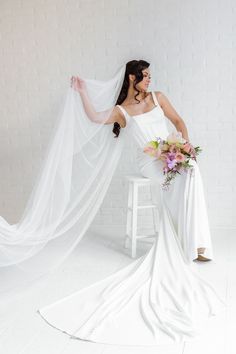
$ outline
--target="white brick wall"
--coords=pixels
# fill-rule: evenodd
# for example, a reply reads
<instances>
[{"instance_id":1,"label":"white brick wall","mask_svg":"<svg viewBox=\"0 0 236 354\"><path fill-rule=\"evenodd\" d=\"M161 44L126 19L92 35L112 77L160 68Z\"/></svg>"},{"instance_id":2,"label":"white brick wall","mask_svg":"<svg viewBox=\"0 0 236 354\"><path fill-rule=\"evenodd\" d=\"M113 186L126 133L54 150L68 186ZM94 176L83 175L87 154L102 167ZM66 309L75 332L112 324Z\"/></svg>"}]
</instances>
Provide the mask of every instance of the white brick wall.
<instances>
[{"instance_id":1,"label":"white brick wall","mask_svg":"<svg viewBox=\"0 0 236 354\"><path fill-rule=\"evenodd\" d=\"M151 62L152 78L152 89L163 91L186 122L192 142L201 145L204 150L199 160L205 188L211 227L236 227L234 178L235 172L235 155L230 152L234 145L236 131L235 108L235 60L236 56L235 43L236 34L235 21L236 2L232 0L201 0L197 1L183 0L105 0L101 1L95 0L11 0L0 2L0 39L1 43L0 58L1 69L0 92L1 113L0 122L0 163L1 168L0 191L0 213L10 222L16 222L21 215L40 166L57 113L72 74L103 79L109 78L121 64L132 59L144 59ZM130 170L129 160L122 160L104 202L94 221L94 225L124 225L126 215L126 198L127 186L123 184L121 177ZM144 225L150 221L147 215L142 218ZM142 194L143 199L149 197L147 192Z\"/></svg>"}]
</instances>

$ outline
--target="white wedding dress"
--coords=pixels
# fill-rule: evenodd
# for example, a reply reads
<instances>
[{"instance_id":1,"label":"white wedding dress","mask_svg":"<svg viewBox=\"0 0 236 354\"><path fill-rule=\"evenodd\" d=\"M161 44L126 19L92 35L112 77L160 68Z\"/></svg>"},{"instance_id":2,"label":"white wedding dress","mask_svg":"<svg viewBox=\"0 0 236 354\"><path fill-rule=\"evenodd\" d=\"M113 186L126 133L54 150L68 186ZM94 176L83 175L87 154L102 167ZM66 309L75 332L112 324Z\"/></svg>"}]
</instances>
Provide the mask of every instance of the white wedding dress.
<instances>
[{"instance_id":1,"label":"white wedding dress","mask_svg":"<svg viewBox=\"0 0 236 354\"><path fill-rule=\"evenodd\" d=\"M164 179L160 162L142 152L143 146L150 140L154 139L158 136L165 138L168 134L166 119L154 93L152 93L155 106L151 111L130 117L123 107L119 106L126 118L126 127L129 131L129 136L137 146L140 171L144 176L151 178L152 184L152 196L159 205L160 217L160 224L158 236L151 248L146 254L112 275L39 310L38 311L47 323L74 338L101 343L121 345L145 345L149 346L189 340L199 334L203 319L215 314L224 308L225 304L211 285L198 274L197 265L193 260L197 257L197 247L206 247L205 255L212 259L213 255L206 208L201 177L197 163L192 163L194 168L176 177L168 191L163 191L160 186Z\"/></svg>"}]
</instances>

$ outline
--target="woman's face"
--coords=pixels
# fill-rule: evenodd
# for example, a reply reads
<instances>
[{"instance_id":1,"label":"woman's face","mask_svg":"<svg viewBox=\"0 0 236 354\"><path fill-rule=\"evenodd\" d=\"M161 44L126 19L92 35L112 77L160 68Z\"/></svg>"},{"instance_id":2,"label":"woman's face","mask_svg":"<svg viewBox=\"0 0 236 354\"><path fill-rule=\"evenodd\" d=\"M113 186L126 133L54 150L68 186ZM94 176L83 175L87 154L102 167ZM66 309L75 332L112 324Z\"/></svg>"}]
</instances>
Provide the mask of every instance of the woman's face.
<instances>
[{"instance_id":1,"label":"woman's face","mask_svg":"<svg viewBox=\"0 0 236 354\"><path fill-rule=\"evenodd\" d=\"M139 82L136 86L139 90L140 91L147 91L148 89L148 87L151 81L150 69L148 68L142 70L143 76L143 80ZM136 77L134 76L133 76L134 78Z\"/></svg>"}]
</instances>

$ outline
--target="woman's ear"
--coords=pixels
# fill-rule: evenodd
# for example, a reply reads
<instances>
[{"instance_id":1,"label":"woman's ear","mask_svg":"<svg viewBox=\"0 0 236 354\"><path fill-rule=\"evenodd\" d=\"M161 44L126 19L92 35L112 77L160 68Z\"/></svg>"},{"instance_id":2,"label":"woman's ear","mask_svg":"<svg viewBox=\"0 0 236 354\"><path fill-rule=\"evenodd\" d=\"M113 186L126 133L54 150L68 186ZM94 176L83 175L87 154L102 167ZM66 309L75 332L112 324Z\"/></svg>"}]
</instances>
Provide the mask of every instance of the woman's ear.
<instances>
[{"instance_id":1,"label":"woman's ear","mask_svg":"<svg viewBox=\"0 0 236 354\"><path fill-rule=\"evenodd\" d=\"M129 74L129 79L130 81L134 81L135 79L135 75L131 74Z\"/></svg>"}]
</instances>

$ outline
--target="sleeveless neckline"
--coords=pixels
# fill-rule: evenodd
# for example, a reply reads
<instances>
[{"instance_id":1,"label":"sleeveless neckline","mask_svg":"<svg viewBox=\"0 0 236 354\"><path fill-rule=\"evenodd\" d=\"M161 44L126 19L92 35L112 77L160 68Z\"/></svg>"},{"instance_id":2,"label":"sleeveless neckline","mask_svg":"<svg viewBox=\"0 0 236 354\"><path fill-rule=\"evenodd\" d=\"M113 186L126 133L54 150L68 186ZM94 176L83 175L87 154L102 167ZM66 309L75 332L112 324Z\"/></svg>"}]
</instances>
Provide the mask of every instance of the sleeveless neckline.
<instances>
[{"instance_id":1,"label":"sleeveless neckline","mask_svg":"<svg viewBox=\"0 0 236 354\"><path fill-rule=\"evenodd\" d=\"M129 115L129 116L133 118L133 117L137 117L151 112L157 108L159 107L156 105L152 108L152 109L146 112L139 114L130 116L132 115ZM125 112L128 114L127 111Z\"/></svg>"},{"instance_id":2,"label":"sleeveless neckline","mask_svg":"<svg viewBox=\"0 0 236 354\"><path fill-rule=\"evenodd\" d=\"M131 115L127 112L125 108L120 105L117 105L122 109L120 110L124 110L125 113L131 118L142 116L151 112L156 108L160 107L161 109L162 111L162 109L159 104L154 92L152 91L150 91L152 97L155 105L152 109L146 112L135 115Z\"/></svg>"}]
</instances>

